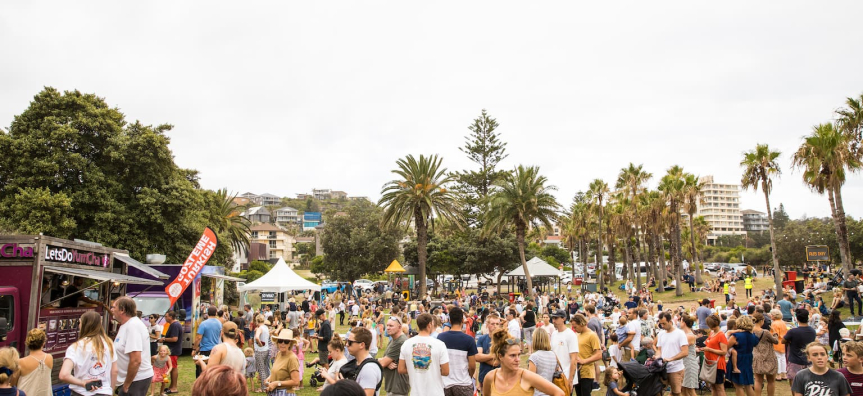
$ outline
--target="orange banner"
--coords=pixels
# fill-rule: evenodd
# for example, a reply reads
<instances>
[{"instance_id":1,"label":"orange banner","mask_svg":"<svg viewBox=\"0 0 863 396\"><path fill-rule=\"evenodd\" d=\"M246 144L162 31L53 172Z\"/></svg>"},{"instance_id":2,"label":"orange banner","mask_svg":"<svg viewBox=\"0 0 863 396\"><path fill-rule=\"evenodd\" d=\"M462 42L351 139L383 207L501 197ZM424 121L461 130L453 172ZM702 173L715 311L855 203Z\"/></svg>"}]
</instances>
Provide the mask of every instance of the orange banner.
<instances>
[{"instance_id":1,"label":"orange banner","mask_svg":"<svg viewBox=\"0 0 863 396\"><path fill-rule=\"evenodd\" d=\"M202 236L186 260L176 279L167 286L165 290L168 295L173 306L176 301L193 281L210 258L213 255L218 243L217 235L207 226Z\"/></svg>"}]
</instances>

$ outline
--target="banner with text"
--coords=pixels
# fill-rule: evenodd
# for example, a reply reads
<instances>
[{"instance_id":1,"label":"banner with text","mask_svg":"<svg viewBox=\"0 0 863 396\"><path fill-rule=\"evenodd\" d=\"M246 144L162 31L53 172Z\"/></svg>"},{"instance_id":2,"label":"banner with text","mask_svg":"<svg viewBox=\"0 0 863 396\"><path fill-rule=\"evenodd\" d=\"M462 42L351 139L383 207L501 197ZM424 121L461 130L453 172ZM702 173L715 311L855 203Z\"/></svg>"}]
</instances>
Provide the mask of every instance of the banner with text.
<instances>
[{"instance_id":1,"label":"banner with text","mask_svg":"<svg viewBox=\"0 0 863 396\"><path fill-rule=\"evenodd\" d=\"M168 285L165 290L169 297L172 306L193 281L214 253L218 243L217 235L207 226L202 236L188 257L175 280Z\"/></svg>"},{"instance_id":2,"label":"banner with text","mask_svg":"<svg viewBox=\"0 0 863 396\"><path fill-rule=\"evenodd\" d=\"M807 261L830 261L829 252L829 247L824 245L818 246L807 246L806 251Z\"/></svg>"}]
</instances>

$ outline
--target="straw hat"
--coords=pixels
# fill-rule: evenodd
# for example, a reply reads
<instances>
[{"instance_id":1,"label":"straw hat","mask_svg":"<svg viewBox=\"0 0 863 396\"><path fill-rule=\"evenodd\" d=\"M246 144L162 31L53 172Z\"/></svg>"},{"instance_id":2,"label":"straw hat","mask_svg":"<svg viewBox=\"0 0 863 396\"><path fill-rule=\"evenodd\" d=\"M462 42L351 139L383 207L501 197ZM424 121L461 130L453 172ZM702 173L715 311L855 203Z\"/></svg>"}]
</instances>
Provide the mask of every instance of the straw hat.
<instances>
[{"instance_id":1,"label":"straw hat","mask_svg":"<svg viewBox=\"0 0 863 396\"><path fill-rule=\"evenodd\" d=\"M293 333L290 329L283 329L277 334L279 335L274 335L270 338L275 342L279 340L286 340L296 342L294 338Z\"/></svg>"}]
</instances>

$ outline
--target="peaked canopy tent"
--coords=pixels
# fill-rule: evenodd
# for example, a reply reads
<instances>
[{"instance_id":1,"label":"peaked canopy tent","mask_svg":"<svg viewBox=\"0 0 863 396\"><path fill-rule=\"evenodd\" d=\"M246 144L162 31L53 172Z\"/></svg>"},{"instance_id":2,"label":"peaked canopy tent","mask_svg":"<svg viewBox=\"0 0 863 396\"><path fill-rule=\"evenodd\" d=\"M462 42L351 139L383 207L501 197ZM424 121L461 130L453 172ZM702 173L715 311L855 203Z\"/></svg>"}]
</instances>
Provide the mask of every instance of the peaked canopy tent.
<instances>
[{"instance_id":1,"label":"peaked canopy tent","mask_svg":"<svg viewBox=\"0 0 863 396\"><path fill-rule=\"evenodd\" d=\"M281 257L271 270L256 280L246 284L238 288L239 291L255 291L274 292L281 293L291 291L309 290L320 292L321 286L303 278L290 269Z\"/></svg>"},{"instance_id":2,"label":"peaked canopy tent","mask_svg":"<svg viewBox=\"0 0 863 396\"><path fill-rule=\"evenodd\" d=\"M557 278L558 290L560 290L560 271L538 257L535 257L526 262L530 276L533 279L540 277ZM514 269L504 275L510 278L507 288L509 291L514 283L514 278L524 278L525 276L524 267L520 264ZM551 286L549 281L548 285L550 290Z\"/></svg>"}]
</instances>

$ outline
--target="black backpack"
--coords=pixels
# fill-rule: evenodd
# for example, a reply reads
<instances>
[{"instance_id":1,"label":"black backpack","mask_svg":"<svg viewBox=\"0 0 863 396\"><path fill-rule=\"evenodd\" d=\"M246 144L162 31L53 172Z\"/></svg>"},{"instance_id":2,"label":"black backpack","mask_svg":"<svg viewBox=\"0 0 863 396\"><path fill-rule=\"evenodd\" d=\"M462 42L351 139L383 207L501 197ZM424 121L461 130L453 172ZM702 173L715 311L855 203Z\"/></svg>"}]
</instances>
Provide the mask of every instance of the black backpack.
<instances>
[{"instance_id":1,"label":"black backpack","mask_svg":"<svg viewBox=\"0 0 863 396\"><path fill-rule=\"evenodd\" d=\"M370 356L362 362L359 366L356 359L351 360L342 366L339 371L344 379L349 379L355 381L365 365L372 363L377 366L381 371L381 378L378 382L376 386L376 394L381 387L383 378L383 374L382 367L376 359Z\"/></svg>"}]
</instances>

